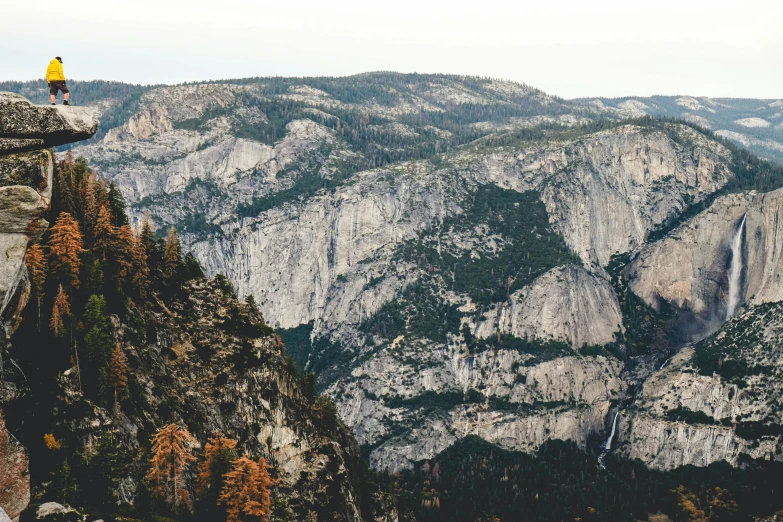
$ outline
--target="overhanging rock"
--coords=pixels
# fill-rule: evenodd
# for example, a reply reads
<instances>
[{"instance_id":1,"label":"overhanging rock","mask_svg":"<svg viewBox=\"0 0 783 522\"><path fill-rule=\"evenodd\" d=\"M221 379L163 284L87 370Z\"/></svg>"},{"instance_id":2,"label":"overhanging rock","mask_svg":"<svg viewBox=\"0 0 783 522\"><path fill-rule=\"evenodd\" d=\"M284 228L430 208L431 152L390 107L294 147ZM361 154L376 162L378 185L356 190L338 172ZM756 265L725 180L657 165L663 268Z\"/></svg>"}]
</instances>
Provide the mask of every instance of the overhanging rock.
<instances>
[{"instance_id":1,"label":"overhanging rock","mask_svg":"<svg viewBox=\"0 0 783 522\"><path fill-rule=\"evenodd\" d=\"M98 121L93 108L57 105L53 106L37 106L30 103L26 98L14 93L0 92L0 154L46 148L88 139L98 131Z\"/></svg>"}]
</instances>

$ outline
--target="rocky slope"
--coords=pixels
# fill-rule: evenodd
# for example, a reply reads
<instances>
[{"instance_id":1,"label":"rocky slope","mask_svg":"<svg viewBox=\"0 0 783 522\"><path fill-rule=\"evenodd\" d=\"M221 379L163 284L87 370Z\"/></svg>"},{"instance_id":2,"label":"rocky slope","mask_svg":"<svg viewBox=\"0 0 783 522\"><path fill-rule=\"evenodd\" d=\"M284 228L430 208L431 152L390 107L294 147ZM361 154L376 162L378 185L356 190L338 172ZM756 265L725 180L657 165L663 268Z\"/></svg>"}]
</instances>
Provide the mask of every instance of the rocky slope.
<instances>
[{"instance_id":1,"label":"rocky slope","mask_svg":"<svg viewBox=\"0 0 783 522\"><path fill-rule=\"evenodd\" d=\"M3 416L6 407L24 393L24 380L21 371L8 354L7 339L15 330L29 296L29 286L24 259L29 242L39 237L49 225L43 218L52 196L53 146L84 140L96 133L98 124L89 109L62 107L36 107L20 96L9 93L0 93L0 250L3 254L0 258L0 316L2 320L0 339L0 518L6 515L15 522L28 504L30 497L30 482L26 452L13 435L6 430Z\"/></svg>"},{"instance_id":2,"label":"rocky slope","mask_svg":"<svg viewBox=\"0 0 783 522\"><path fill-rule=\"evenodd\" d=\"M654 322L660 293L682 291L679 274L709 306L718 309L726 291L726 247L736 215L713 208L696 218L720 213L727 226L710 228L723 257L720 262L706 248L694 247L694 255L715 265L687 276L688 262L674 262L672 270L658 270L669 258L646 262L674 236L647 246L649 239L728 185L743 185L735 169L737 151L687 125L649 121L623 125L589 122L600 115L639 116L641 107L626 105L627 114L595 106L573 105L518 84L450 77L367 75L348 79L254 80L150 89L141 99L136 113L99 142L77 150L121 186L137 218L150 209L161 228L174 224L184 229L186 244L209 273L226 273L241 295L254 295L266 319L280 330L299 366L315 372L376 467L395 470L435 454L466 434L475 434L510 448L532 450L551 438L571 439L584 447L603 436L615 404L631 401L635 390L679 342L690 310L686 305L661 338L676 330L675 339L637 344ZM630 288L644 299L636 305L618 291L616 273L606 271L616 257L641 253L627 271ZM775 252L773 237L758 252ZM757 287L777 288L773 280Z\"/></svg>"}]
</instances>

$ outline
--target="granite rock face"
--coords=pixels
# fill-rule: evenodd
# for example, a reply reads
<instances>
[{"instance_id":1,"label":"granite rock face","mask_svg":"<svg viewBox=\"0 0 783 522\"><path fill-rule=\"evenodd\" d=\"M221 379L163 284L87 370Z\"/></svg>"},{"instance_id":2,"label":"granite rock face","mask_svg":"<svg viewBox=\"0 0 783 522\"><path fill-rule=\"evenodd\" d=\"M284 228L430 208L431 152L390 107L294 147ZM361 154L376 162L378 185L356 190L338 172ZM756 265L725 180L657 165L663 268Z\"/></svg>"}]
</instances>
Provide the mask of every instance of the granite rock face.
<instances>
[{"instance_id":1,"label":"granite rock face","mask_svg":"<svg viewBox=\"0 0 783 522\"><path fill-rule=\"evenodd\" d=\"M412 127L406 116L421 110L448 110L443 103L493 103L492 94L446 83L429 88L420 99L402 98L394 105L344 101L311 86L292 85L278 95L261 95L262 87L246 84L196 85L155 89L145 94L135 115L100 141L77 150L121 187L137 216L149 208L161 228L202 219L210 225L181 237L209 274L225 273L242 296L253 295L268 322L278 329L307 329L314 351L299 361L306 370L317 368L327 390L377 468L398 469L436 453L464 434L474 433L508 447L531 450L551 438L567 438L583 444L604 431L609 408L627 394L623 365L608 357L581 355L581 348L606 346L623 337L623 315L606 267L614 255L639 251L651 232L731 181L730 150L688 126L673 124L653 128L631 125L506 146L465 145L435 161L405 161L353 173L348 182L338 182L343 164L363 156L331 125L340 110L354 110L387 120L383 125L370 122L367 130L394 132L399 140L423 139L427 133L449 137L447 129ZM403 296L449 268L403 257L406 246L437 230L436 252L456 252L491 261L511 241L536 241L549 233L559 236L574 256L542 272L502 301L484 307L450 286L445 275L433 290L432 302L460 308L460 323L438 340L401 331L390 338L368 332L367 324L404 301ZM530 237L501 237L482 224L463 232L439 229L467 218L479 189L490 185L517 194L534 193L547 214L548 229L534 231ZM235 129L269 125L270 116L260 109L278 101L302 103L311 112L287 124L280 139L262 144ZM587 113L521 118L472 124L473 128L499 134L546 123L576 126L589 122L584 116L609 110L592 107ZM570 345L571 351L548 355L540 360L511 346L484 351L469 347L469 337L483 344L504 336ZM331 188L256 207L256 202L279 198L308 176L318 176ZM492 87L512 104L529 95L553 107L555 100L499 83ZM642 114L644 105L627 103L623 116ZM456 397L472 395L468 404Z\"/></svg>"},{"instance_id":2,"label":"granite rock face","mask_svg":"<svg viewBox=\"0 0 783 522\"><path fill-rule=\"evenodd\" d=\"M298 335L289 347L303 369L319 371L323 388L336 399L340 414L380 469L399 469L433 455L470 432L510 448L532 450L551 438L571 439L582 445L603 437L619 401L628 402L648 375L654 384L663 353L648 354L629 366L607 354L625 340L628 300L619 296L610 265L619 253L633 259L628 273L630 289L656 309L663 299L678 308L682 338L696 341L725 322L727 247L742 215L748 212L741 300L761 303L780 299L779 239L774 194L725 196L660 241L650 243L650 235L732 181L732 150L695 128L677 123L644 123L580 129L592 116L637 117L657 110L650 101L631 100L609 105L597 102L575 109L526 87L496 82L481 90L452 78L430 83L384 101L346 96L294 81L268 90L263 81L156 88L144 95L135 114L100 141L77 151L122 188L137 218L150 209L160 227L180 226L183 242L210 274L226 273L242 296L253 295L269 324ZM503 249L524 242L519 259L557 236L572 254L555 260L502 298L482 304L470 290L455 288L456 260L474 259L496 281ZM629 413L620 414L620 444L648 433L633 454L658 467L705 462L702 444L679 443L662 453L669 440L650 438L671 428L670 420L646 398L633 429ZM471 213L483 187L502 188L510 204L544 207L547 221L533 230L499 232ZM534 100L556 111L466 124L462 129L417 125L412 115L428 112L447 114L462 103L488 108L499 100L505 109ZM406 159L379 166L357 142L360 133L394 135L374 152L393 156L408 143L447 139L467 130L483 133L476 140L444 148L432 160ZM275 139L253 137L252 131L273 125L277 107L298 103L306 109L283 126ZM437 320L417 329L410 324L435 309L450 330L436 334ZM348 113L363 115L355 136L335 124ZM734 428L710 425L700 440L718 441ZM684 99L676 105L694 113L713 107L704 100ZM745 445L721 453L716 442L707 451L731 460ZM566 130L537 134L540 125L562 125ZM431 240L426 249L409 254L424 239ZM534 193L534 198L521 204L515 196ZM352 160L366 166L346 171Z\"/></svg>"},{"instance_id":3,"label":"granite rock face","mask_svg":"<svg viewBox=\"0 0 783 522\"><path fill-rule=\"evenodd\" d=\"M86 107L59 106L36 106L20 95L4 92L0 96L0 114L4 115L0 123L0 149L3 153L46 148L88 139L98 131L98 124L94 110Z\"/></svg>"},{"instance_id":4,"label":"granite rock face","mask_svg":"<svg viewBox=\"0 0 783 522\"><path fill-rule=\"evenodd\" d=\"M3 405L16 398L23 381L6 359L6 339L12 334L29 294L29 284L24 261L28 243L46 230L48 223L43 218L52 197L53 153L51 147L90 138L97 131L98 123L89 108L34 106L23 97L9 93L0 93L0 315L2 319L0 350L0 508L15 522L30 500L30 482L27 470L27 456L23 447L6 431L2 415Z\"/></svg>"},{"instance_id":5,"label":"granite rock face","mask_svg":"<svg viewBox=\"0 0 783 522\"><path fill-rule=\"evenodd\" d=\"M644 247L631 267L631 289L655 308L663 301L691 312L705 322L719 326L725 318L729 283L727 275L731 260L731 243L745 215L741 254L743 261L739 293L740 303L761 304L783 300L783 255L781 251L783 233L779 224L783 215L783 189L764 194L752 193L731 195L719 198L710 208L674 231L668 238Z\"/></svg>"}]
</instances>

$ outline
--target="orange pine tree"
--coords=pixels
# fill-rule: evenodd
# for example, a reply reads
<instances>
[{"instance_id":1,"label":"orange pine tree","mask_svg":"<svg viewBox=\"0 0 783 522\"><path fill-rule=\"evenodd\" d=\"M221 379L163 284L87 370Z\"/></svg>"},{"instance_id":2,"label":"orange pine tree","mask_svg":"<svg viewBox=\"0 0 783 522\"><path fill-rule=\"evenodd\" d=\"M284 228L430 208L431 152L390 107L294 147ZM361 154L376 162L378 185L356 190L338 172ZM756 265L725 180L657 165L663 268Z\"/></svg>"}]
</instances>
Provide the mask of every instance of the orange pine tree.
<instances>
[{"instance_id":1,"label":"orange pine tree","mask_svg":"<svg viewBox=\"0 0 783 522\"><path fill-rule=\"evenodd\" d=\"M196 441L187 430L174 424L169 424L156 432L152 439L152 452L151 467L147 475L153 489L153 493L173 507L184 507L189 509L191 505L189 495L184 480L184 473L189 463L195 460L187 447Z\"/></svg>"},{"instance_id":2,"label":"orange pine tree","mask_svg":"<svg viewBox=\"0 0 783 522\"><path fill-rule=\"evenodd\" d=\"M109 379L114 391L114 404L118 409L118 395L127 387L128 381L127 372L128 374L128 361L126 355L118 342L110 360L109 369Z\"/></svg>"},{"instance_id":3,"label":"orange pine tree","mask_svg":"<svg viewBox=\"0 0 783 522\"><path fill-rule=\"evenodd\" d=\"M64 331L65 318L70 314L70 303L62 285L60 285L54 301L50 322L50 329L58 336L62 335Z\"/></svg>"},{"instance_id":4,"label":"orange pine tree","mask_svg":"<svg viewBox=\"0 0 783 522\"><path fill-rule=\"evenodd\" d=\"M163 257L163 262L164 274L168 279L175 275L181 262L181 248L179 239L175 228L173 226L169 231L165 245Z\"/></svg>"},{"instance_id":5,"label":"orange pine tree","mask_svg":"<svg viewBox=\"0 0 783 522\"><path fill-rule=\"evenodd\" d=\"M271 511L271 502L269 488L275 483L271 478L268 471L269 467L262 457L257 463L245 457L242 457L234 461L232 470L225 475L225 482L218 503L226 507L227 515L227 522L268 522Z\"/></svg>"},{"instance_id":6,"label":"orange pine tree","mask_svg":"<svg viewBox=\"0 0 783 522\"><path fill-rule=\"evenodd\" d=\"M205 496L211 493L210 489L217 489L213 494L216 498L222 488L223 476L228 470L232 461L236 458L236 454L234 450L237 444L236 440L217 434L206 443L205 448L205 460L201 462L197 479L197 491L201 496Z\"/></svg>"},{"instance_id":7,"label":"orange pine tree","mask_svg":"<svg viewBox=\"0 0 783 522\"><path fill-rule=\"evenodd\" d=\"M107 205L102 205L98 211L95 225L93 229L93 249L99 259L105 263L108 255L112 248L114 241L114 230L111 221L111 215Z\"/></svg>"},{"instance_id":8,"label":"orange pine tree","mask_svg":"<svg viewBox=\"0 0 783 522\"><path fill-rule=\"evenodd\" d=\"M59 277L61 281L74 288L78 288L79 282L80 255L83 251L83 241L78 222L67 213L61 213L50 230L49 246L50 258L50 265L53 273Z\"/></svg>"},{"instance_id":9,"label":"orange pine tree","mask_svg":"<svg viewBox=\"0 0 783 522\"><path fill-rule=\"evenodd\" d=\"M36 243L29 248L26 253L25 260L31 282L32 288L37 300L38 314L38 328L40 331L41 315L41 307L44 290L44 285L46 281L48 265L43 249L40 244Z\"/></svg>"}]
</instances>

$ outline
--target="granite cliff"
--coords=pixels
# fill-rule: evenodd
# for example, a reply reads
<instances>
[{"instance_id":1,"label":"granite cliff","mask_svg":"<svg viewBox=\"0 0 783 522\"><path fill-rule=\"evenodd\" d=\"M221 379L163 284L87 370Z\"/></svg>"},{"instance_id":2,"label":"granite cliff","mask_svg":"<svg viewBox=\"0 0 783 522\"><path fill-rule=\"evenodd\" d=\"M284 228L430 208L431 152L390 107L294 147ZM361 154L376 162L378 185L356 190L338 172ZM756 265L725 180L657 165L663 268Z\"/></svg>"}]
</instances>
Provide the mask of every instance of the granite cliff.
<instances>
[{"instance_id":1,"label":"granite cliff","mask_svg":"<svg viewBox=\"0 0 783 522\"><path fill-rule=\"evenodd\" d=\"M30 480L28 472L28 457L24 448L6 428L4 408L25 392L24 377L16 364L9 357L8 340L18 325L30 292L25 263L25 255L28 244L38 238L49 226L44 216L51 201L54 152L51 147L90 138L97 130L98 124L89 108L41 107L34 106L21 96L9 93L0 93L0 252L0 311L2 322L0 336L0 515L7 515L12 521L16 522L30 500Z\"/></svg>"},{"instance_id":2,"label":"granite cliff","mask_svg":"<svg viewBox=\"0 0 783 522\"><path fill-rule=\"evenodd\" d=\"M724 201L765 195L714 196L751 185L734 146L690 124L645 119L623 122L619 118L642 116L639 107L626 104L620 108L567 102L515 83L443 76L378 74L345 79L263 79L151 89L141 99L136 112L99 142L77 150L122 187L138 220L149 209L160 226L180 225L186 245L210 274L226 273L241 295L253 295L268 322L277 328L300 366L318 373L320 385L336 399L341 418L351 426L374 467L397 471L438 452L463 436L474 434L512 449L533 450L551 438L570 439L587 448L605 435L618 404L632 405L644 382L679 346L707 335L722 325L727 288L727 248L742 212L723 210ZM754 293L775 300L776 239L766 232L747 265L761 268L742 290L742 301ZM695 239L692 264L668 256L684 228L716 214L726 225L708 227L720 256ZM707 303L696 311L675 295ZM759 219L748 214L748 235ZM671 227L690 218L676 234Z\"/></svg>"}]
</instances>

